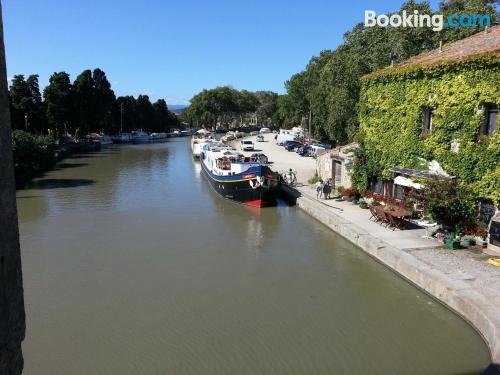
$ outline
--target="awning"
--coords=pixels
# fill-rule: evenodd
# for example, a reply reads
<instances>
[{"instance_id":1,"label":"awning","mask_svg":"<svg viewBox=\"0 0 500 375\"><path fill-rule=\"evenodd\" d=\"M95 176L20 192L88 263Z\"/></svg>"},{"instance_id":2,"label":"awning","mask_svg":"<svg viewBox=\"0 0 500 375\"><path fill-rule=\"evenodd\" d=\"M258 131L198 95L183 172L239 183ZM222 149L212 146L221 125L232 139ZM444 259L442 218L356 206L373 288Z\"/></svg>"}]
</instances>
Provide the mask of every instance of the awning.
<instances>
[{"instance_id":1,"label":"awning","mask_svg":"<svg viewBox=\"0 0 500 375\"><path fill-rule=\"evenodd\" d=\"M394 184L397 185L413 188L418 189L423 189L423 185L414 182L410 179L402 176L397 176L394 180Z\"/></svg>"}]
</instances>

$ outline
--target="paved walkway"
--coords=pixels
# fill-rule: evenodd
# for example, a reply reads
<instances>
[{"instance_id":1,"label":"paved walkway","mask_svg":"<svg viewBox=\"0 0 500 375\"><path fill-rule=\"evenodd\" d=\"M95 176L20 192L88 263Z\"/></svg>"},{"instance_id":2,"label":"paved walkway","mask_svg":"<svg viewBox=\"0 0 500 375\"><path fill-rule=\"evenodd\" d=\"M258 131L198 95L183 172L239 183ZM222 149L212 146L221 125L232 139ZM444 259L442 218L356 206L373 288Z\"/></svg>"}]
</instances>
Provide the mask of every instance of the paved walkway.
<instances>
[{"instance_id":1,"label":"paved walkway","mask_svg":"<svg viewBox=\"0 0 500 375\"><path fill-rule=\"evenodd\" d=\"M358 206L346 201L339 202L332 199L331 200L317 199L315 190L309 186L303 186L296 188L300 193L312 199L316 200L327 207L331 207L339 216L355 224L371 235L390 244L400 249L429 248L436 248L442 246L434 239L425 239L421 237L426 234L426 230L421 228L415 229L400 230L398 229L394 230L385 227L369 219L371 215L369 209L362 209Z\"/></svg>"}]
</instances>

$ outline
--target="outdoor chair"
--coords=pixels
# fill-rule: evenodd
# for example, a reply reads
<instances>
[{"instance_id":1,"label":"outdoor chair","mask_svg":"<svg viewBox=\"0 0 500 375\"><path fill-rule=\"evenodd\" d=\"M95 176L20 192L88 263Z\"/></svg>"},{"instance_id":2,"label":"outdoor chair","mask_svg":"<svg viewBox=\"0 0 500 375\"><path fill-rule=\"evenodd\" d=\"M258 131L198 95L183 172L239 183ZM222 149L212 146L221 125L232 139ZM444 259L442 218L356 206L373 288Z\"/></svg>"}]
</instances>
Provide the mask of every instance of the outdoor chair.
<instances>
[{"instance_id":1,"label":"outdoor chair","mask_svg":"<svg viewBox=\"0 0 500 375\"><path fill-rule=\"evenodd\" d=\"M385 224L386 228L389 224L389 221L387 217L387 215L382 207L376 207L375 210L377 214L377 218L379 219L379 223L382 225Z\"/></svg>"},{"instance_id":2,"label":"outdoor chair","mask_svg":"<svg viewBox=\"0 0 500 375\"><path fill-rule=\"evenodd\" d=\"M394 230L397 228L401 230L403 230L405 227L405 222L401 219L397 218L393 216L389 213L385 213L386 216L388 220L388 223L392 230Z\"/></svg>"},{"instance_id":3,"label":"outdoor chair","mask_svg":"<svg viewBox=\"0 0 500 375\"><path fill-rule=\"evenodd\" d=\"M371 215L369 219L375 221L373 222L378 222L380 220L377 214L375 207L370 205L369 208Z\"/></svg>"}]
</instances>

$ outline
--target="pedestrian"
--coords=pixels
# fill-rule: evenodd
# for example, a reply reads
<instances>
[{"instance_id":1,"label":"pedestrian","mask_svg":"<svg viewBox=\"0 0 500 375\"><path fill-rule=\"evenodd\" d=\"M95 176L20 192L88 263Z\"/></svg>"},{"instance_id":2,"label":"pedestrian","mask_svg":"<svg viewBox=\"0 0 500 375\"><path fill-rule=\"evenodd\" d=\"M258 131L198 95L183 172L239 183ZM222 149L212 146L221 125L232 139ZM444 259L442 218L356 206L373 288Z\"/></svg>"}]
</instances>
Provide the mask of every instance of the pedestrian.
<instances>
[{"instance_id":1,"label":"pedestrian","mask_svg":"<svg viewBox=\"0 0 500 375\"><path fill-rule=\"evenodd\" d=\"M328 179L326 183L323 186L323 196L325 200L330 199L330 196L332 188L331 183L331 179Z\"/></svg>"},{"instance_id":2,"label":"pedestrian","mask_svg":"<svg viewBox=\"0 0 500 375\"><path fill-rule=\"evenodd\" d=\"M316 187L317 199L320 199L322 195L323 189L323 180L321 179L319 179L316 184Z\"/></svg>"}]
</instances>

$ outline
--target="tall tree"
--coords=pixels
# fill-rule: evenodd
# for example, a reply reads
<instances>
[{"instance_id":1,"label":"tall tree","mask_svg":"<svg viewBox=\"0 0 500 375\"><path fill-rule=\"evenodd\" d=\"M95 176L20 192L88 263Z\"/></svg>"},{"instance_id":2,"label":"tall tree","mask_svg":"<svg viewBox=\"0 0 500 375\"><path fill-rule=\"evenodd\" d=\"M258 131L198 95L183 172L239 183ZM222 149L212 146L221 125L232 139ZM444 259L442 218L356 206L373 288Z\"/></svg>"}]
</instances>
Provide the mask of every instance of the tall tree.
<instances>
[{"instance_id":1,"label":"tall tree","mask_svg":"<svg viewBox=\"0 0 500 375\"><path fill-rule=\"evenodd\" d=\"M23 75L15 75L12 80L9 93L10 97L11 107L11 113L12 125L14 129L21 129L26 130L25 117L27 118L30 107L32 100L31 94L25 79Z\"/></svg>"},{"instance_id":2,"label":"tall tree","mask_svg":"<svg viewBox=\"0 0 500 375\"><path fill-rule=\"evenodd\" d=\"M160 99L153 104L154 114L155 112L154 130L157 132L166 132L170 130L170 129L178 124L177 116L175 114L168 110L167 104L164 99Z\"/></svg>"},{"instance_id":3,"label":"tall tree","mask_svg":"<svg viewBox=\"0 0 500 375\"><path fill-rule=\"evenodd\" d=\"M74 124L81 134L87 134L96 128L95 117L96 119L95 110L95 105L96 101L94 97L94 81L90 70L85 70L79 75L78 75L73 84L73 93L72 97L75 110L74 113Z\"/></svg>"},{"instance_id":4,"label":"tall tree","mask_svg":"<svg viewBox=\"0 0 500 375\"><path fill-rule=\"evenodd\" d=\"M139 126L144 129L148 129L154 126L155 117L155 113L152 105L148 96L146 95L139 95L136 102L136 106L137 120Z\"/></svg>"},{"instance_id":5,"label":"tall tree","mask_svg":"<svg viewBox=\"0 0 500 375\"><path fill-rule=\"evenodd\" d=\"M28 115L29 116L28 123L32 130L36 132L41 134L46 131L46 118L44 110L44 106L42 96L40 91L39 82L39 76L36 74L32 74L27 78L26 83L31 96L31 110Z\"/></svg>"},{"instance_id":6,"label":"tall tree","mask_svg":"<svg viewBox=\"0 0 500 375\"><path fill-rule=\"evenodd\" d=\"M139 127L137 117L137 106L136 99L132 96L121 96L116 99L115 114L115 122L120 130L124 132L129 132Z\"/></svg>"},{"instance_id":7,"label":"tall tree","mask_svg":"<svg viewBox=\"0 0 500 375\"><path fill-rule=\"evenodd\" d=\"M15 75L12 81L9 94L11 102L11 116L13 127L16 129L21 129L36 132L42 132L44 127L44 117L42 111L42 98L39 88L38 75L31 75L25 80L23 75Z\"/></svg>"},{"instance_id":8,"label":"tall tree","mask_svg":"<svg viewBox=\"0 0 500 375\"><path fill-rule=\"evenodd\" d=\"M98 68L94 70L92 75L94 87L94 95L93 100L94 104L95 126L94 131L104 131L108 133L115 132L117 131L117 124L114 123L113 112L116 100L115 94L111 88L111 85L106 76L105 72Z\"/></svg>"},{"instance_id":9,"label":"tall tree","mask_svg":"<svg viewBox=\"0 0 500 375\"><path fill-rule=\"evenodd\" d=\"M72 97L72 88L69 75L65 72L59 72L53 74L49 79L49 83L44 92L44 96L46 103L47 118L49 126L55 131L56 135L61 135L65 130L70 131L71 127Z\"/></svg>"}]
</instances>

